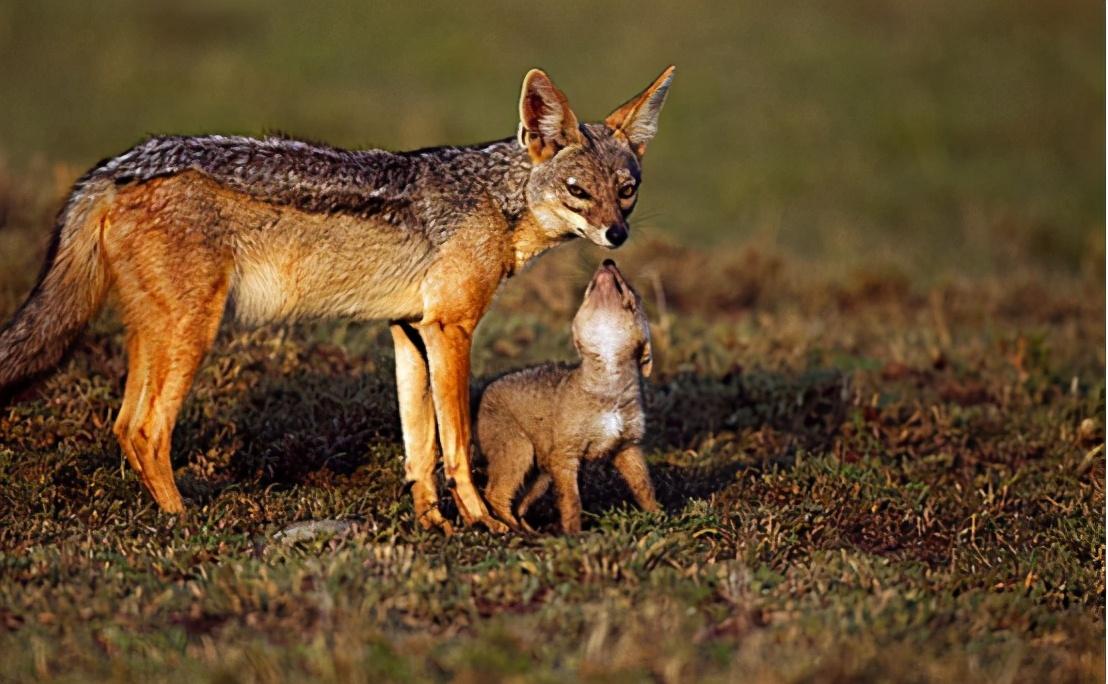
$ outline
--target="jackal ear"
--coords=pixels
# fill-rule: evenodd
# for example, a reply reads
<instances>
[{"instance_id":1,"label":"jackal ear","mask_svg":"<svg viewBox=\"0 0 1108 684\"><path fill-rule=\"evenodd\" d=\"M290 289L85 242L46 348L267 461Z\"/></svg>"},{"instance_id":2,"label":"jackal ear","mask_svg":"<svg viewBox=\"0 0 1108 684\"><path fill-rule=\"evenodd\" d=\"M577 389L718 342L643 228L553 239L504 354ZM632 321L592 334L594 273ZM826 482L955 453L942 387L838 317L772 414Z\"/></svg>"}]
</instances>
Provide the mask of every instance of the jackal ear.
<instances>
[{"instance_id":1,"label":"jackal ear","mask_svg":"<svg viewBox=\"0 0 1108 684\"><path fill-rule=\"evenodd\" d=\"M571 109L565 95L555 86L546 73L539 69L531 69L524 78L520 102L520 118L519 141L528 151L533 162L537 164L550 158L564 147L582 142L582 138L577 117Z\"/></svg>"},{"instance_id":2,"label":"jackal ear","mask_svg":"<svg viewBox=\"0 0 1108 684\"><path fill-rule=\"evenodd\" d=\"M641 159L645 152L646 146L656 134L659 116L674 74L675 67L671 65L646 89L613 111L605 120L605 124L617 135L621 135L627 139L634 153Z\"/></svg>"},{"instance_id":3,"label":"jackal ear","mask_svg":"<svg viewBox=\"0 0 1108 684\"><path fill-rule=\"evenodd\" d=\"M653 358L651 341L648 338L645 343L640 354L640 369L644 377L650 377L653 367Z\"/></svg>"}]
</instances>

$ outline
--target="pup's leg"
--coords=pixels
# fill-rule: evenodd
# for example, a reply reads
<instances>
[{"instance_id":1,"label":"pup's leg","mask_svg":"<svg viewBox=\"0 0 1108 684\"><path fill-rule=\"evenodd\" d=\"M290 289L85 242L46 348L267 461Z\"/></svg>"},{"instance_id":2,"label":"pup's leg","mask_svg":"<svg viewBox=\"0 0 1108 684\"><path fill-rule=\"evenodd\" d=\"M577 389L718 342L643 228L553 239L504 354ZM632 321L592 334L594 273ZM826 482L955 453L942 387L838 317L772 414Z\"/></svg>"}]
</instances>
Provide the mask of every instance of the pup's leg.
<instances>
[{"instance_id":1,"label":"pup's leg","mask_svg":"<svg viewBox=\"0 0 1108 684\"><path fill-rule=\"evenodd\" d=\"M405 478L411 485L416 519L425 528L438 527L446 534L452 534L453 528L438 509L434 472L436 457L436 438L435 415L426 356L422 340L414 327L406 323L393 323L390 327L394 343L398 399L405 452Z\"/></svg>"},{"instance_id":2,"label":"pup's leg","mask_svg":"<svg viewBox=\"0 0 1108 684\"><path fill-rule=\"evenodd\" d=\"M434 405L447 478L452 485L452 492L461 514L467 525L482 523L492 532L506 532L508 527L488 514L488 510L472 482L470 459L469 365L472 327L455 324L442 324L433 321L419 325L419 329L427 349Z\"/></svg>"},{"instance_id":3,"label":"pup's leg","mask_svg":"<svg viewBox=\"0 0 1108 684\"><path fill-rule=\"evenodd\" d=\"M575 458L559 462L550 472L554 485L563 532L567 534L575 534L581 532L581 509L578 485L578 477L579 461Z\"/></svg>"},{"instance_id":4,"label":"pup's leg","mask_svg":"<svg viewBox=\"0 0 1108 684\"><path fill-rule=\"evenodd\" d=\"M485 495L490 507L497 517L515 531L521 529L519 522L512 513L512 501L523 479L516 471L513 465L506 464L503 468L492 465L494 457L490 457L489 474L489 481L485 491Z\"/></svg>"},{"instance_id":5,"label":"pup's leg","mask_svg":"<svg viewBox=\"0 0 1108 684\"><path fill-rule=\"evenodd\" d=\"M636 445L630 445L616 454L613 460L613 464L627 483L638 505L645 511L654 512L660 510L646 464L640 447Z\"/></svg>"},{"instance_id":6,"label":"pup's leg","mask_svg":"<svg viewBox=\"0 0 1108 684\"><path fill-rule=\"evenodd\" d=\"M497 434L491 434L487 436L482 435L481 444L489 447L486 456L488 463L488 483L485 489L485 497L494 513L511 528L517 530L522 528L512 512L512 502L534 460L533 448L529 441L521 437L507 437ZM487 420L480 428L482 432L486 431Z\"/></svg>"},{"instance_id":7,"label":"pup's leg","mask_svg":"<svg viewBox=\"0 0 1108 684\"><path fill-rule=\"evenodd\" d=\"M534 531L529 525L524 518L528 509L539 499L546 493L552 481L551 475L543 471L534 482L517 507L517 511L521 526L528 532Z\"/></svg>"}]
</instances>

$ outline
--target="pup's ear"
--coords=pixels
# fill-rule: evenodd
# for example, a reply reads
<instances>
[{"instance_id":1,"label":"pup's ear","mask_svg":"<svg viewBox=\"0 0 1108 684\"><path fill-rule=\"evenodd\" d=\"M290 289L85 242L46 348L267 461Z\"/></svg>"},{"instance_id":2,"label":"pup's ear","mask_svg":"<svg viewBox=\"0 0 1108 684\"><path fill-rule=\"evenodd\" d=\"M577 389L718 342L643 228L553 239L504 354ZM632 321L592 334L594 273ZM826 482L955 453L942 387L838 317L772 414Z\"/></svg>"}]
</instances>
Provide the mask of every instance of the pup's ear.
<instances>
[{"instance_id":1,"label":"pup's ear","mask_svg":"<svg viewBox=\"0 0 1108 684\"><path fill-rule=\"evenodd\" d=\"M627 139L636 156L641 159L645 152L646 146L657 132L658 119L674 74L675 67L671 65L665 69L655 81L641 93L619 107L605 119L605 124L617 135L621 135Z\"/></svg>"},{"instance_id":2,"label":"pup's ear","mask_svg":"<svg viewBox=\"0 0 1108 684\"><path fill-rule=\"evenodd\" d=\"M653 367L653 358L651 341L648 337L642 349L639 362L641 371L644 377L648 378L651 375Z\"/></svg>"},{"instance_id":3,"label":"pup's ear","mask_svg":"<svg viewBox=\"0 0 1108 684\"><path fill-rule=\"evenodd\" d=\"M520 118L519 141L528 151L533 162L537 164L550 158L564 147L582 142L582 138L577 117L571 109L565 95L555 86L546 73L539 69L531 69L524 78L520 102Z\"/></svg>"}]
</instances>

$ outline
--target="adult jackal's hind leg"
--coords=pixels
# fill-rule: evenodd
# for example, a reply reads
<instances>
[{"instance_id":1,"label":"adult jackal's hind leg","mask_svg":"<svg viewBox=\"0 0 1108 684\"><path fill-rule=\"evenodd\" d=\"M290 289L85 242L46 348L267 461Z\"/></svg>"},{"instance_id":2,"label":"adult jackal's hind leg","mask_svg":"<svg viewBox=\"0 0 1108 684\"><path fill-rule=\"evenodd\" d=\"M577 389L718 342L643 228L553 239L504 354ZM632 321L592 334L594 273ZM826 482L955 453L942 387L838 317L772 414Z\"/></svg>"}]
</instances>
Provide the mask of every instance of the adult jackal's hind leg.
<instances>
[{"instance_id":1,"label":"adult jackal's hind leg","mask_svg":"<svg viewBox=\"0 0 1108 684\"><path fill-rule=\"evenodd\" d=\"M226 270L212 255L194 252L187 268L172 264L172 250L162 243L163 250L152 250L143 261L121 250L108 254L122 315L127 332L128 374L123 401L114 426L114 432L130 464L162 510L179 514L184 505L175 484L171 462L171 436L178 412L191 385L194 374L214 339L228 294L229 280Z\"/></svg>"},{"instance_id":2,"label":"adult jackal's hind leg","mask_svg":"<svg viewBox=\"0 0 1108 684\"><path fill-rule=\"evenodd\" d=\"M193 176L182 175L153 180L120 188L101 225L100 244L127 333L128 375L123 402L113 429L129 462L163 511L178 512L184 509L174 481L170 457L171 437L177 414L192 382L193 375L214 339L229 291L233 257L225 243L212 238L214 223L225 218Z\"/></svg>"},{"instance_id":3,"label":"adult jackal's hind leg","mask_svg":"<svg viewBox=\"0 0 1108 684\"><path fill-rule=\"evenodd\" d=\"M227 292L226 279L215 284L212 298L205 301L191 301L184 305L180 317L175 320L159 317L133 322L128 334L129 368L123 403L114 429L122 449L144 485L164 511L174 513L183 512L183 504L175 484L171 460L171 437L178 412L191 386L194 374L213 341L220 320Z\"/></svg>"}]
</instances>

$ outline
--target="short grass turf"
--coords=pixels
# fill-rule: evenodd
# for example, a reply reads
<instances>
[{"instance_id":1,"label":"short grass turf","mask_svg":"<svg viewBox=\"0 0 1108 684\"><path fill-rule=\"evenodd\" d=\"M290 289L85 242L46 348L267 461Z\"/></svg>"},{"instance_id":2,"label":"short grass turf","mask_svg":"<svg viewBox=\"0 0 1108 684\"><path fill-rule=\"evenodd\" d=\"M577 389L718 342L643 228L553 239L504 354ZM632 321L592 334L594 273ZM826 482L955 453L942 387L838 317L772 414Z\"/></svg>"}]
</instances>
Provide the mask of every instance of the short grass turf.
<instances>
[{"instance_id":1,"label":"short grass turf","mask_svg":"<svg viewBox=\"0 0 1108 684\"><path fill-rule=\"evenodd\" d=\"M641 514L610 469L590 466L582 476L587 529L575 538L557 535L549 500L535 512L544 533L532 539L467 530L449 539L418 529L402 479L402 453L387 331L380 325L311 324L244 331L229 324L201 371L176 429L174 459L190 511L180 519L158 513L125 465L108 429L120 396L125 366L118 323L101 318L58 372L22 392L0 415L0 647L7 679L220 681L525 679L809 681L1096 681L1104 663L1104 314L1098 279L1043 278L1029 271L1002 282L953 280L922 293L896 279L836 279L754 249L706 254L648 241L621 254L625 268L651 301L658 361L649 389L649 461L666 515ZM509 285L478 334L475 366L479 378L534 360L569 357L568 324L593 248L568 248ZM291 545L275 544L272 534L293 522L336 518L358 523L352 534ZM711 267L744 275L698 285L686 274ZM722 303L738 286L749 288L742 303Z\"/></svg>"}]
</instances>

